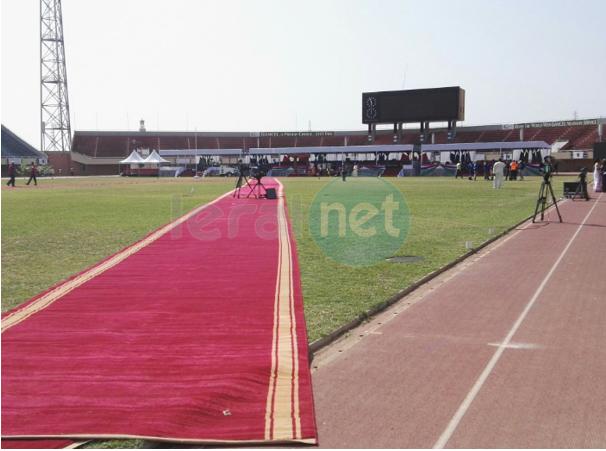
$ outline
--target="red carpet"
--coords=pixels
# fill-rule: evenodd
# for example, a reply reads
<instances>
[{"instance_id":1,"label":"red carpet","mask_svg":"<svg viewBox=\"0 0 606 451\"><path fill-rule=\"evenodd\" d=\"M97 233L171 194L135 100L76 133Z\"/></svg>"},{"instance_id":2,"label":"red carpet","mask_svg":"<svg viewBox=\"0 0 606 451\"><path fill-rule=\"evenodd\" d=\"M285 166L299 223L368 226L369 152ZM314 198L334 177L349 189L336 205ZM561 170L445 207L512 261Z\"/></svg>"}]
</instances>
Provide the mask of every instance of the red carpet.
<instances>
[{"instance_id":1,"label":"red carpet","mask_svg":"<svg viewBox=\"0 0 606 451\"><path fill-rule=\"evenodd\" d=\"M288 222L282 185L270 178L265 185L277 188L279 200L234 199L229 194L193 211L83 273L37 297L2 317L2 439L33 438L45 439L132 438L189 443L317 443L299 272L294 241Z\"/></svg>"},{"instance_id":2,"label":"red carpet","mask_svg":"<svg viewBox=\"0 0 606 451\"><path fill-rule=\"evenodd\" d=\"M70 440L2 440L2 449L58 449L75 448L87 442L83 441L79 442L74 442Z\"/></svg>"}]
</instances>

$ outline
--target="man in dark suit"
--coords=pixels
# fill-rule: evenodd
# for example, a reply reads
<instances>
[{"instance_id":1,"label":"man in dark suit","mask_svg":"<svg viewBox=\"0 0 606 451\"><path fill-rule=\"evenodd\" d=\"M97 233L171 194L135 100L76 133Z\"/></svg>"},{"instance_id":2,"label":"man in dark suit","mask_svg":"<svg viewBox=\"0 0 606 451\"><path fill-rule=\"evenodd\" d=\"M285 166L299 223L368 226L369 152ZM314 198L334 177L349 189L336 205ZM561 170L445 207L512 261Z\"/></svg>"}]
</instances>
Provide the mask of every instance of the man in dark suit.
<instances>
[{"instance_id":1,"label":"man in dark suit","mask_svg":"<svg viewBox=\"0 0 606 451\"><path fill-rule=\"evenodd\" d=\"M7 186L11 186L15 187L15 183L16 169L14 163L10 163L8 170L8 174L10 178L8 182L7 181Z\"/></svg>"},{"instance_id":2,"label":"man in dark suit","mask_svg":"<svg viewBox=\"0 0 606 451\"><path fill-rule=\"evenodd\" d=\"M29 185L32 180L34 181L36 187L37 185L37 178L36 180L37 172L37 168L33 162L31 164L31 168L30 177L26 185Z\"/></svg>"}]
</instances>

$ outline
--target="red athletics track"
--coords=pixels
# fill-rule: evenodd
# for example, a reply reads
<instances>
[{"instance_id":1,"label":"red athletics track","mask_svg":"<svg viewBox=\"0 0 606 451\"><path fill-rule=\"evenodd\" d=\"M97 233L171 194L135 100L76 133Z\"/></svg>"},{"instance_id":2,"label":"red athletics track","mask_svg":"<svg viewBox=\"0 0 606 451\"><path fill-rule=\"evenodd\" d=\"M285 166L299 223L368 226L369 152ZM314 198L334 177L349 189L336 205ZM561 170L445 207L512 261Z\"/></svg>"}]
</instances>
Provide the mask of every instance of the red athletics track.
<instances>
[{"instance_id":1,"label":"red athletics track","mask_svg":"<svg viewBox=\"0 0 606 451\"><path fill-rule=\"evenodd\" d=\"M604 280L606 245L606 194L596 193L590 202L567 201L559 206L565 223L558 223L555 211L550 210L547 224L528 223L432 281L344 339L318 354L312 363L319 445L323 448L606 448L606 300Z\"/></svg>"}]
</instances>

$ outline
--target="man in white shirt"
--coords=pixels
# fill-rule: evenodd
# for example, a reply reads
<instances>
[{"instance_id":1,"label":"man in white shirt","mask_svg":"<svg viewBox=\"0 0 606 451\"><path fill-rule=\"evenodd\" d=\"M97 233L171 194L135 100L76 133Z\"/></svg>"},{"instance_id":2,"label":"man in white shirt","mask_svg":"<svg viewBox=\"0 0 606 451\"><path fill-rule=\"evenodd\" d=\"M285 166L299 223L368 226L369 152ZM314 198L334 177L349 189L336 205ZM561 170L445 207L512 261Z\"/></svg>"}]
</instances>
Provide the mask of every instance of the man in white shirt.
<instances>
[{"instance_id":1,"label":"man in white shirt","mask_svg":"<svg viewBox=\"0 0 606 451\"><path fill-rule=\"evenodd\" d=\"M494 179L493 188L499 189L501 187L504 175L504 171L505 165L500 158L499 161L494 164L493 167L493 171Z\"/></svg>"}]
</instances>

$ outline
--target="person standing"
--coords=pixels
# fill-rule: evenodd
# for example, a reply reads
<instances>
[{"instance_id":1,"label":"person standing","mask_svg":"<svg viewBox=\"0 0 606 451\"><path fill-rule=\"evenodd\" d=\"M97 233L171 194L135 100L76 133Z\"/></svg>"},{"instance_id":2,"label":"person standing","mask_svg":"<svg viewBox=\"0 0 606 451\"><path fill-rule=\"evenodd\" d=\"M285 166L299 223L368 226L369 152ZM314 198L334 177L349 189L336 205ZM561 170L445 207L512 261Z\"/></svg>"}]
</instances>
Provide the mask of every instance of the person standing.
<instances>
[{"instance_id":1,"label":"person standing","mask_svg":"<svg viewBox=\"0 0 606 451\"><path fill-rule=\"evenodd\" d=\"M462 167L460 162L459 161L456 165L455 179L457 179L459 177L463 178L462 173L461 167Z\"/></svg>"},{"instance_id":2,"label":"person standing","mask_svg":"<svg viewBox=\"0 0 606 451\"><path fill-rule=\"evenodd\" d=\"M594 183L594 191L597 192L601 192L603 188L602 183L602 175L600 172L601 167L599 158L596 158L594 164L594 171L593 175Z\"/></svg>"},{"instance_id":3,"label":"person standing","mask_svg":"<svg viewBox=\"0 0 606 451\"><path fill-rule=\"evenodd\" d=\"M512 181L517 179L517 175L518 167L517 163L515 160L511 162L510 167L510 173L509 180Z\"/></svg>"},{"instance_id":4,"label":"person standing","mask_svg":"<svg viewBox=\"0 0 606 451\"><path fill-rule=\"evenodd\" d=\"M580 173L578 177L580 181L580 193L582 197L583 198L587 201L589 201L590 200L589 195L587 189L587 183L586 179L587 175L587 171L586 168L582 168Z\"/></svg>"},{"instance_id":5,"label":"person standing","mask_svg":"<svg viewBox=\"0 0 606 451\"><path fill-rule=\"evenodd\" d=\"M499 189L501 188L504 175L505 164L503 163L501 159L499 159L493 166L493 174L494 178L493 189Z\"/></svg>"},{"instance_id":6,"label":"person standing","mask_svg":"<svg viewBox=\"0 0 606 451\"><path fill-rule=\"evenodd\" d=\"M484 178L484 180L489 181L490 179L490 165L486 159L483 164Z\"/></svg>"},{"instance_id":7,"label":"person standing","mask_svg":"<svg viewBox=\"0 0 606 451\"><path fill-rule=\"evenodd\" d=\"M11 186L15 187L15 182L16 170L15 166L13 162L11 162L8 169L9 181L7 182L7 186Z\"/></svg>"},{"instance_id":8,"label":"person standing","mask_svg":"<svg viewBox=\"0 0 606 451\"><path fill-rule=\"evenodd\" d=\"M37 167L36 167L34 162L32 162L31 165L30 173L30 177L26 185L30 186L29 185L33 179L36 187L37 185L37 178L36 180L37 172Z\"/></svg>"},{"instance_id":9,"label":"person standing","mask_svg":"<svg viewBox=\"0 0 606 451\"><path fill-rule=\"evenodd\" d=\"M343 165L342 164L341 170L342 180L345 181L346 181L346 176L347 178L349 168L347 164Z\"/></svg>"},{"instance_id":10,"label":"person standing","mask_svg":"<svg viewBox=\"0 0 606 451\"><path fill-rule=\"evenodd\" d=\"M475 182L477 179L478 168L478 164L477 162L473 162L473 170L474 174L473 179Z\"/></svg>"},{"instance_id":11,"label":"person standing","mask_svg":"<svg viewBox=\"0 0 606 451\"><path fill-rule=\"evenodd\" d=\"M523 170L524 172L525 166L525 165L523 161L521 159L518 165L518 172L520 179L520 181L524 181Z\"/></svg>"}]
</instances>

